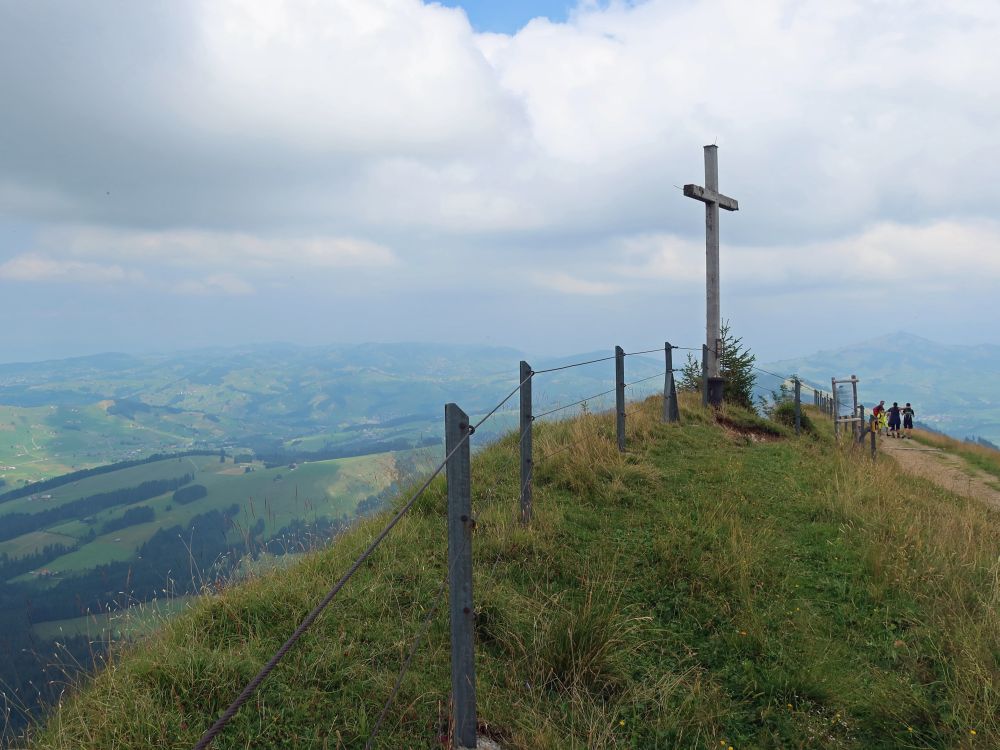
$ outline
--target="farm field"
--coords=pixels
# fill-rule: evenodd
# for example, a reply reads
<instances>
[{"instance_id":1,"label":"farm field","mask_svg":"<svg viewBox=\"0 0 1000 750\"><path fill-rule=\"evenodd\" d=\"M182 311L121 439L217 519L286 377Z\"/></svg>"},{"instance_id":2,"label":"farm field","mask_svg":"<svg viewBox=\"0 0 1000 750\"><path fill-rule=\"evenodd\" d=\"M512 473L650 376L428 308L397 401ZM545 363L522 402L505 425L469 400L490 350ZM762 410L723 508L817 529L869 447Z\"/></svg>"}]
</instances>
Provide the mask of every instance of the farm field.
<instances>
[{"instance_id":1,"label":"farm field","mask_svg":"<svg viewBox=\"0 0 1000 750\"><path fill-rule=\"evenodd\" d=\"M381 492L401 477L400 457L394 452L365 456L295 464L267 469L259 462L236 465L230 458L223 463L215 456L190 456L167 459L89 478L51 491L51 500L22 498L0 505L0 520L6 512L30 513L58 507L87 496L154 480L193 475L191 484L205 487L205 496L187 504L175 503L172 491L134 504L112 507L82 519L72 519L0 543L0 553L16 558L39 551L47 544L82 542L80 547L45 564L50 577L67 577L106 563L127 560L161 528L185 527L197 516L238 506L229 537L238 543L255 523L260 537L268 539L297 520L339 519L352 517L360 502ZM155 519L102 533L103 525L134 506L152 509ZM408 462L420 462L426 451L409 451L403 456ZM12 582L31 582L36 576L34 570L15 577Z\"/></svg>"},{"instance_id":2,"label":"farm field","mask_svg":"<svg viewBox=\"0 0 1000 750\"><path fill-rule=\"evenodd\" d=\"M194 597L190 596L182 596L169 599L162 599L134 605L124 609L107 612L91 614L75 618L39 623L32 626L33 634L41 640L48 641L70 636L83 636L91 639L110 636L112 640L138 637L155 631L169 617L183 611L189 606Z\"/></svg>"}]
</instances>

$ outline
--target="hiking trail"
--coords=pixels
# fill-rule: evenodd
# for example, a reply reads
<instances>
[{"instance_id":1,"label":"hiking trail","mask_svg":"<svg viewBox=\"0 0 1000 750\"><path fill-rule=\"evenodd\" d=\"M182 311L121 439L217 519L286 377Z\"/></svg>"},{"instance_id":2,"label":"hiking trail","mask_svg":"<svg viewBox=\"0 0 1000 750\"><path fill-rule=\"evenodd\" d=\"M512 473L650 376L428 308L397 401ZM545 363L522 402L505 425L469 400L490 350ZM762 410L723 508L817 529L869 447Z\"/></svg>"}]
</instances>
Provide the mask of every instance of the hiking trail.
<instances>
[{"instance_id":1,"label":"hiking trail","mask_svg":"<svg viewBox=\"0 0 1000 750\"><path fill-rule=\"evenodd\" d=\"M879 436L879 450L895 458L905 472L927 479L948 491L984 502L995 508L1000 509L1000 481L986 472L972 466L961 457L942 449L921 444L909 439L898 439Z\"/></svg>"}]
</instances>

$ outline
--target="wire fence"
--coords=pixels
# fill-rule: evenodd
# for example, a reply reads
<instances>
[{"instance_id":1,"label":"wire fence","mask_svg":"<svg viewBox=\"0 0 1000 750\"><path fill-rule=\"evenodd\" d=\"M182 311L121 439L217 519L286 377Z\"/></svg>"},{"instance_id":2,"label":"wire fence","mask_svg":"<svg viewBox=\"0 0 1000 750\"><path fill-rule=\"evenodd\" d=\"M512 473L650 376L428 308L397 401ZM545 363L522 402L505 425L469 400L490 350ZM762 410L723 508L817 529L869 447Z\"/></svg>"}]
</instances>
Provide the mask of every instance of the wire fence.
<instances>
[{"instance_id":1,"label":"wire fence","mask_svg":"<svg viewBox=\"0 0 1000 750\"><path fill-rule=\"evenodd\" d=\"M625 390L659 378L664 378L664 421L679 421L674 373L681 371L672 367L672 350L704 351L704 347L677 347L668 343L663 346L625 353L619 346L613 356L596 358L535 370L522 361L520 382L473 424L456 406L454 412L461 415L461 421L446 426L446 435L462 435L452 446L446 445L446 455L358 556L322 599L305 617L288 638L197 742L193 750L204 750L215 740L281 661L412 508L442 471L448 470L449 550L458 549L457 557L450 554L443 578L410 640L396 678L364 747L372 748L399 694L407 673L438 612L446 590L451 590L453 598L464 583L457 580L457 560L464 554L471 556L471 531L475 524L470 510L461 516L461 524L467 533L453 538L452 524L454 509L462 500L469 509L471 491L466 485L464 498L460 497L462 481L452 483L452 472L468 481L469 442L473 434L503 409L516 394L521 394L519 451L521 455L520 501L522 523L530 522L532 483L537 464L580 446L585 440L571 442L535 458L532 454L532 424L538 420L616 393L616 428L619 450L625 451ZM535 413L531 407L531 386L538 376L615 360L615 387L571 402L549 406ZM468 712L462 706L471 704L473 737L475 730L475 674L456 679L453 659L453 693L462 693L471 688L471 695L452 694L455 734L469 731ZM664 352L666 367L663 371L626 383L624 377L624 358ZM798 380L795 376L785 376L754 366L755 371L796 384L795 392L804 387L813 391L817 405L825 404L827 394ZM452 607L452 640L465 639L471 644L472 634L467 623L457 622ZM446 407L446 414L452 413L453 404ZM471 599L471 566L468 584ZM471 615L471 607L466 607L465 615Z\"/></svg>"}]
</instances>

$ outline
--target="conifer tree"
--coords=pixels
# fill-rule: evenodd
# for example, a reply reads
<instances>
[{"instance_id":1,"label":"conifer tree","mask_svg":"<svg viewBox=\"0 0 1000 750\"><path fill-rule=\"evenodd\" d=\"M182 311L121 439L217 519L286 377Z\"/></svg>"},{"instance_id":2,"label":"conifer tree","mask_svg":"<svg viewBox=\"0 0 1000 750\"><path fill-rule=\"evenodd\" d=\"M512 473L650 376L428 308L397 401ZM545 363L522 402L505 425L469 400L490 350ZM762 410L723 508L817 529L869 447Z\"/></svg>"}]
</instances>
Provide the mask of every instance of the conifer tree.
<instances>
[{"instance_id":1,"label":"conifer tree","mask_svg":"<svg viewBox=\"0 0 1000 750\"><path fill-rule=\"evenodd\" d=\"M680 371L680 376L677 381L677 388L683 391L700 392L702 385L702 371L701 364L688 352L686 361Z\"/></svg>"},{"instance_id":2,"label":"conifer tree","mask_svg":"<svg viewBox=\"0 0 1000 750\"><path fill-rule=\"evenodd\" d=\"M744 347L741 337L737 337L732 333L729 320L722 322L721 331L723 346L720 359L720 374L725 379L724 390L724 402L754 409L753 390L756 383L756 376L752 369L757 357Z\"/></svg>"}]
</instances>

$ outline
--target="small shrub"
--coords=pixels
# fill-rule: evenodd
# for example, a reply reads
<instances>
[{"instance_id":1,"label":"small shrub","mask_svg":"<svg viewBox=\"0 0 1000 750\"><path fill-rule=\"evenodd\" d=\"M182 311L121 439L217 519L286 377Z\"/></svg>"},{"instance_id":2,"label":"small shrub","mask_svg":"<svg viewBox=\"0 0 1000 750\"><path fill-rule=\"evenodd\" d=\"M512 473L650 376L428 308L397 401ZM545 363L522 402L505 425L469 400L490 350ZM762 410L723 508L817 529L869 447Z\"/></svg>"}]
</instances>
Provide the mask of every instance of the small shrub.
<instances>
[{"instance_id":1,"label":"small shrub","mask_svg":"<svg viewBox=\"0 0 1000 750\"><path fill-rule=\"evenodd\" d=\"M778 423L790 428L794 429L795 423L795 407L794 402L781 402L772 411L771 418ZM803 431L810 434L814 434L816 430L815 425L804 409L800 409L800 415L801 427Z\"/></svg>"}]
</instances>

